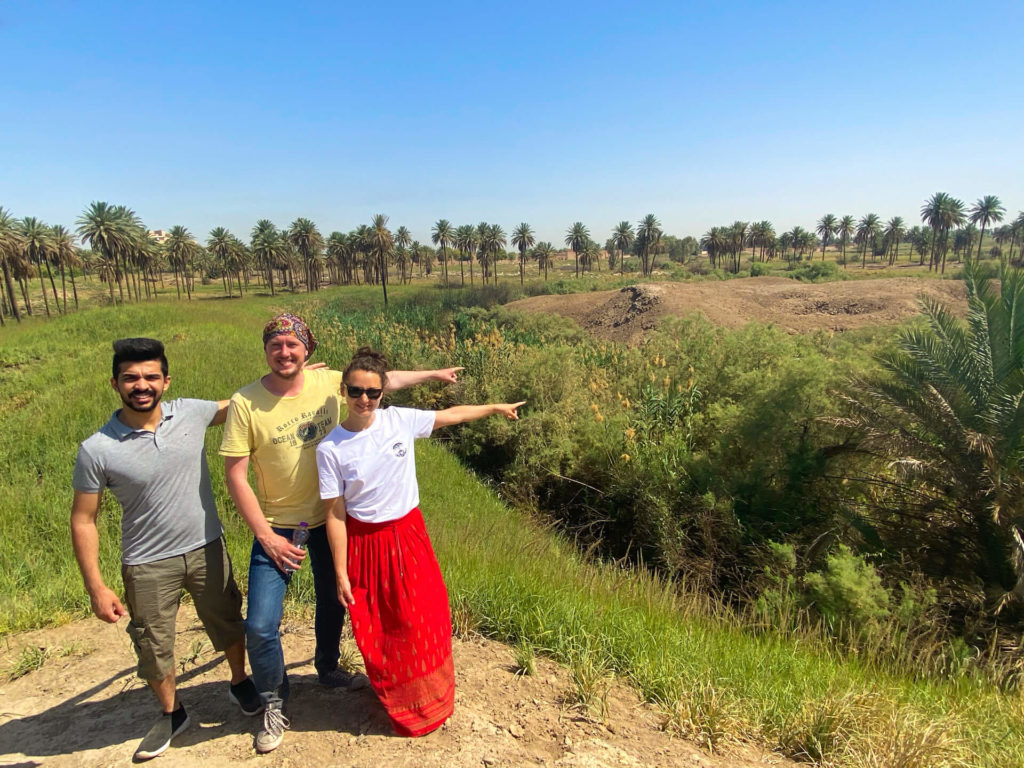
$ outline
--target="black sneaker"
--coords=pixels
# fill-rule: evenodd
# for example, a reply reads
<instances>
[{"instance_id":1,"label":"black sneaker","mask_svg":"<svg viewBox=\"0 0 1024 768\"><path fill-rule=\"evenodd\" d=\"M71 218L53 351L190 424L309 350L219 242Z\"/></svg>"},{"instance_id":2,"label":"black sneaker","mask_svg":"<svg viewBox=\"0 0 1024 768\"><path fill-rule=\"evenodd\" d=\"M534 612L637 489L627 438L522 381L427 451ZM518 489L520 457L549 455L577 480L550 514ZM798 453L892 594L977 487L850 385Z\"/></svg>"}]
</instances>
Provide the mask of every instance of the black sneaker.
<instances>
[{"instance_id":1,"label":"black sneaker","mask_svg":"<svg viewBox=\"0 0 1024 768\"><path fill-rule=\"evenodd\" d=\"M319 682L321 686L328 688L344 688L350 691L360 690L366 688L370 683L369 679L365 674L359 673L350 673L340 668L337 668L329 672L319 674Z\"/></svg>"},{"instance_id":2,"label":"black sneaker","mask_svg":"<svg viewBox=\"0 0 1024 768\"><path fill-rule=\"evenodd\" d=\"M249 716L255 716L264 710L264 703L251 678L248 677L240 683L229 685L228 699L239 707L243 714Z\"/></svg>"},{"instance_id":3,"label":"black sneaker","mask_svg":"<svg viewBox=\"0 0 1024 768\"><path fill-rule=\"evenodd\" d=\"M139 761L152 759L166 751L173 737L185 729L189 723L189 718L183 706L179 705L177 709L171 713L164 713L148 732L141 742L134 755L135 759Z\"/></svg>"}]
</instances>

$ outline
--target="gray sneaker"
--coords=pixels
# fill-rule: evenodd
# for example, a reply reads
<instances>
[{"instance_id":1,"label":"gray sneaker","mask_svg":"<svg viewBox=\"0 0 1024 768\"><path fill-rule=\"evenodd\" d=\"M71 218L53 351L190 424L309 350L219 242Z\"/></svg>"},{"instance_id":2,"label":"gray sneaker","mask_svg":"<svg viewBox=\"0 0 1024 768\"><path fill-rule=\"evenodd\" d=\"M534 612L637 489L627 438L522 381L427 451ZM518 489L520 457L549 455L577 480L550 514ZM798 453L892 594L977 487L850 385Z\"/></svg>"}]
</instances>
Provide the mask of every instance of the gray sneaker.
<instances>
[{"instance_id":1,"label":"gray sneaker","mask_svg":"<svg viewBox=\"0 0 1024 768\"><path fill-rule=\"evenodd\" d=\"M369 679L365 674L359 673L350 673L340 668L337 668L329 672L325 673L319 675L319 682L321 686L328 688L342 688L352 691L362 690L370 685Z\"/></svg>"},{"instance_id":2,"label":"gray sneaker","mask_svg":"<svg viewBox=\"0 0 1024 768\"><path fill-rule=\"evenodd\" d=\"M255 747L258 753L267 753L277 748L283 740L284 731L290 727L290 722L283 714L281 700L275 699L267 702L264 712L263 727L256 737Z\"/></svg>"},{"instance_id":3,"label":"gray sneaker","mask_svg":"<svg viewBox=\"0 0 1024 768\"><path fill-rule=\"evenodd\" d=\"M189 725L189 718L183 706L179 706L174 712L161 715L160 719L154 724L140 743L134 755L135 760L139 761L152 759L163 753L169 746L172 739Z\"/></svg>"}]
</instances>

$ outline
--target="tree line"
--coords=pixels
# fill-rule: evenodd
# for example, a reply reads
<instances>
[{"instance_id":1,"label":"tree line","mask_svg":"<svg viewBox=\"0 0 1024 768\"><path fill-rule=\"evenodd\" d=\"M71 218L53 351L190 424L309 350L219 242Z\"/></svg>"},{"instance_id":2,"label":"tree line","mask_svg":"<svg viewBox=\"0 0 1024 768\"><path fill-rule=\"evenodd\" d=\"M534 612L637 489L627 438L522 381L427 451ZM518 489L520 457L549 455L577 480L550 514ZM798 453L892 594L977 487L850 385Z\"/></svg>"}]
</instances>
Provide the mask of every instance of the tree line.
<instances>
[{"instance_id":1,"label":"tree line","mask_svg":"<svg viewBox=\"0 0 1024 768\"><path fill-rule=\"evenodd\" d=\"M431 247L414 239L406 226L391 227L384 213L348 232L332 231L326 238L311 219L299 217L284 229L263 218L253 226L247 243L222 226L211 229L204 245L183 225L172 226L163 242L156 242L133 209L98 201L90 204L76 221L75 232L61 225L49 226L34 217L17 218L0 206L0 261L4 282L0 295L0 322L41 311L32 302L30 282L38 278L45 315L68 312L68 286L74 308L78 307L77 275L95 275L106 284L111 304L152 299L169 271L178 297L191 299L197 275L222 281L227 296L242 296L254 279L275 295L278 289L315 291L325 284L380 284L386 304L388 280L410 281L418 269L420 278L438 268L444 286L454 285L452 260L459 262L458 284L465 285L467 264L470 284L497 282L499 260L517 259L521 284L531 261L547 280L558 250L551 242L537 241L533 227L522 221L508 236L502 226L485 222L456 226L444 218L431 227ZM667 235L654 213L633 224L626 219L615 225L602 248L582 221L575 222L566 230L563 245L574 254L574 277L600 267L606 255L609 269L624 274L628 255L643 278L652 276L659 255L681 263L705 250L712 267L738 273L747 248L750 262L809 259L820 248L822 261L829 246L839 249L837 260L846 267L848 250L852 244L863 267L880 257L895 265L902 245L910 245L909 260L917 253L919 264L944 272L949 251L959 261L982 257L982 245L987 229L995 243L988 255L1001 257L1008 243L1010 261L1024 234L1024 211L1011 224L990 228L1005 218L1005 208L997 196L985 195L968 208L962 201L942 192L932 195L921 208L922 225L909 228L900 216L883 223L874 212L859 218L825 214L811 231L798 226L778 236L770 220L713 227L700 239Z\"/></svg>"},{"instance_id":2,"label":"tree line","mask_svg":"<svg viewBox=\"0 0 1024 768\"><path fill-rule=\"evenodd\" d=\"M917 255L919 265L923 266L927 255L929 270L945 271L947 255L951 250L957 261L968 261L976 250L975 258L982 259L982 245L987 228L1003 221L1007 211L996 195L985 195L970 206L946 193L939 192L927 199L921 209L922 225L909 228L902 217L896 216L883 223L877 213L867 213L859 219L849 214L839 217L830 213L821 217L812 231L799 226L778 235L770 221L749 222L737 221L730 225L713 227L700 239L701 248L706 251L713 267L723 268L736 273L740 271L742 254L750 248L750 261L766 262L776 258L793 261L809 258L820 248L822 261L829 245L839 249L838 261L846 267L848 248L853 245L863 267L880 256L890 267L897 263L901 243L909 246L908 261ZM995 244L987 255L1002 258L1004 246L1009 245L1008 259L1013 260L1015 249L1024 235L1024 211L1011 223L991 230L990 234Z\"/></svg>"}]
</instances>

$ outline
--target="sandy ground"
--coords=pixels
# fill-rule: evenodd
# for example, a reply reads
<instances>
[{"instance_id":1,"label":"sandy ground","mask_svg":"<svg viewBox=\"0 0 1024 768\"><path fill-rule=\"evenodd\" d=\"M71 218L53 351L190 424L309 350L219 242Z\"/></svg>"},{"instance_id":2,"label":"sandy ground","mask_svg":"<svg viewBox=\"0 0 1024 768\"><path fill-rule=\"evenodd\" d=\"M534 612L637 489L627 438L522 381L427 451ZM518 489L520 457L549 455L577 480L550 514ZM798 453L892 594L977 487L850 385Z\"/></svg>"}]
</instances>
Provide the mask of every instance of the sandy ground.
<instances>
[{"instance_id":1,"label":"sandy ground","mask_svg":"<svg viewBox=\"0 0 1024 768\"><path fill-rule=\"evenodd\" d=\"M211 649L190 607L183 605L178 634L179 690L193 723L153 765L160 766L312 765L449 767L542 765L602 768L616 766L682 766L712 768L748 768L789 763L749 745L731 744L724 755L708 755L687 741L662 731L659 714L640 702L632 689L614 683L608 693L608 715L602 720L563 703L571 682L565 669L539 658L535 676L516 676L511 649L479 637L455 642L457 685L455 714L440 731L415 741L392 736L386 715L370 689L354 693L320 689L312 669L313 633L308 621L288 624L284 640L292 686L291 727L282 746L269 755L257 755L252 742L261 718L245 718L227 698L227 666ZM93 619L7 638L0 665L8 670L27 645L48 649L49 656L41 668L0 686L0 766L105 766L130 764L135 747L156 716L155 699L134 675L134 656L123 626L110 626Z\"/></svg>"},{"instance_id":2,"label":"sandy ground","mask_svg":"<svg viewBox=\"0 0 1024 768\"><path fill-rule=\"evenodd\" d=\"M638 343L646 332L658 327L665 317L701 312L713 323L727 327L739 327L751 321L770 323L792 332L804 332L820 329L842 331L872 325L893 324L919 313L919 296L932 297L961 312L965 307L963 284L958 281L908 277L857 280L812 284L807 284L781 277L758 277L722 281L657 283L627 287L620 290L564 295L539 296L510 303L507 307L524 311L554 313L573 319L596 337L630 343Z\"/></svg>"}]
</instances>

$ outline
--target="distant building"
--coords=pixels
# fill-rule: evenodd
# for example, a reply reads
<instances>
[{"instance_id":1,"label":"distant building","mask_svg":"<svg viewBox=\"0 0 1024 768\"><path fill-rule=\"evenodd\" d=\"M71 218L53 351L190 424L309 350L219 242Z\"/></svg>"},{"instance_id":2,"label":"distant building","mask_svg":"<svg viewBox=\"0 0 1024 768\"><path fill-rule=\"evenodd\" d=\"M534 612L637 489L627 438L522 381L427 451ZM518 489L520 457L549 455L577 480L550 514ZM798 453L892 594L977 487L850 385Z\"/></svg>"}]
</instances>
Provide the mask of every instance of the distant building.
<instances>
[{"instance_id":1,"label":"distant building","mask_svg":"<svg viewBox=\"0 0 1024 768\"><path fill-rule=\"evenodd\" d=\"M158 230L152 230L148 231L149 237L158 243L162 244L170 237L169 233L164 230L160 229Z\"/></svg>"}]
</instances>

